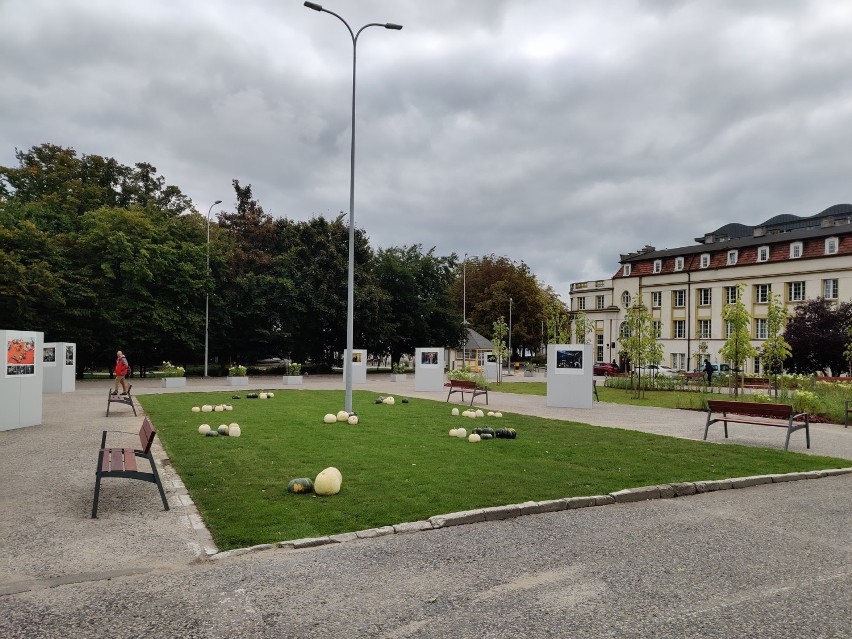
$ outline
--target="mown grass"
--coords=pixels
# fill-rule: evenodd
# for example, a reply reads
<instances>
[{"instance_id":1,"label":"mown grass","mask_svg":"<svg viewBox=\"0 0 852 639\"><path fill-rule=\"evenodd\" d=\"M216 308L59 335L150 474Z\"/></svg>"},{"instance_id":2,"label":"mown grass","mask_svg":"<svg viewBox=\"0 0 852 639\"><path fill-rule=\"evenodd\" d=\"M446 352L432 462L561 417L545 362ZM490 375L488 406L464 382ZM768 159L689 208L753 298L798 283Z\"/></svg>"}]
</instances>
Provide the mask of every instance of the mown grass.
<instances>
[{"instance_id":1,"label":"mown grass","mask_svg":"<svg viewBox=\"0 0 852 639\"><path fill-rule=\"evenodd\" d=\"M596 495L634 486L847 466L847 460L731 445L720 445L514 414L476 420L451 416L448 403L417 399L391 406L374 403L375 394L356 390L353 402L362 422L356 426L322 423L323 414L338 410L343 399L340 391L287 390L277 392L273 400L231 400L228 392L145 395L138 398L152 420L173 465L181 477L221 549L338 533L424 519L433 515L481 507L582 495ZM290 478L313 477L329 465L342 471L343 487L337 496L294 495L285 491ZM497 439L474 444L447 435L451 427L508 426L518 430L517 440ZM243 430L240 438L200 436L196 430L202 422L212 425L237 421ZM232 402L235 410L222 413L191 413L191 406Z\"/></svg>"}]
</instances>

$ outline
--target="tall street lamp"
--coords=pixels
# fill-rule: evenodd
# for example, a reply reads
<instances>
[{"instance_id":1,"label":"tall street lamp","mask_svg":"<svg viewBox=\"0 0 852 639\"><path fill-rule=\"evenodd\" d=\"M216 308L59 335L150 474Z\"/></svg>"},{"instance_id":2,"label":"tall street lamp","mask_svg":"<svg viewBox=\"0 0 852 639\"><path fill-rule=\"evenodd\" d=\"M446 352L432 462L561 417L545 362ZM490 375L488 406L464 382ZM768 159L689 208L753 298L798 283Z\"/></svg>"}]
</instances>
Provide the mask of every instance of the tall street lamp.
<instances>
[{"instance_id":1,"label":"tall street lamp","mask_svg":"<svg viewBox=\"0 0 852 639\"><path fill-rule=\"evenodd\" d=\"M463 328L464 332L463 337L463 358L462 367L466 366L466 344L468 331L467 327L466 310L466 269L467 253L464 254L463 271Z\"/></svg>"},{"instance_id":2,"label":"tall street lamp","mask_svg":"<svg viewBox=\"0 0 852 639\"><path fill-rule=\"evenodd\" d=\"M347 307L347 351L344 360L344 375L346 380L345 401L344 411L352 413L352 357L354 346L354 265L355 243L354 206L355 144L355 106L356 84L356 57L357 39L363 30L372 26L377 26L393 30L402 30L402 25L390 23L368 23L355 32L341 16L334 12L324 9L321 5L305 1L304 6L315 11L328 13L336 17L345 25L351 36L353 47L352 78L351 122L350 179L349 238L348 286Z\"/></svg>"},{"instance_id":3,"label":"tall street lamp","mask_svg":"<svg viewBox=\"0 0 852 639\"><path fill-rule=\"evenodd\" d=\"M512 352L511 348L512 326L512 299L510 296L509 321L508 344L508 375L513 375L511 368L511 364Z\"/></svg>"},{"instance_id":4,"label":"tall street lamp","mask_svg":"<svg viewBox=\"0 0 852 639\"><path fill-rule=\"evenodd\" d=\"M208 353L209 331L209 288L206 295L205 310L205 344L204 367L204 378L208 377ZM223 202L217 199L209 208L207 216L207 247L206 272L209 277L210 271L210 217L213 207Z\"/></svg>"}]
</instances>

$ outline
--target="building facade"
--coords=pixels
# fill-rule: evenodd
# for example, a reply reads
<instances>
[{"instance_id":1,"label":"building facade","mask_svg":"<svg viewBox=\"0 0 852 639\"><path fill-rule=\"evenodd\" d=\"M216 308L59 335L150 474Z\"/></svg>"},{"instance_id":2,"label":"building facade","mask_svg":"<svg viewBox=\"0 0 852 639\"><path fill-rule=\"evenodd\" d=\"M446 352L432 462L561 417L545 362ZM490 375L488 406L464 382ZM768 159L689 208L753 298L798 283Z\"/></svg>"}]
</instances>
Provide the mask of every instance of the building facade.
<instances>
[{"instance_id":1,"label":"building facade","mask_svg":"<svg viewBox=\"0 0 852 639\"><path fill-rule=\"evenodd\" d=\"M663 363L677 370L689 370L699 366L698 355L703 342L710 361L721 363L719 351L728 336L728 327L723 318L723 307L736 299L737 285L745 284L742 299L751 315L752 344L758 351L767 335L766 310L770 296L779 296L792 315L799 303L820 297L836 301L849 301L852 297L852 205L840 203L810 217L779 215L755 226L733 223L694 239L698 244L680 248L657 250L651 245L620 257L620 268L612 279L571 283L571 312L583 311L596 325L593 337L596 361L614 361L623 367L626 363L617 341L628 309L638 296L652 313L664 351ZM761 373L761 364L759 355L745 363L747 372Z\"/></svg>"}]
</instances>

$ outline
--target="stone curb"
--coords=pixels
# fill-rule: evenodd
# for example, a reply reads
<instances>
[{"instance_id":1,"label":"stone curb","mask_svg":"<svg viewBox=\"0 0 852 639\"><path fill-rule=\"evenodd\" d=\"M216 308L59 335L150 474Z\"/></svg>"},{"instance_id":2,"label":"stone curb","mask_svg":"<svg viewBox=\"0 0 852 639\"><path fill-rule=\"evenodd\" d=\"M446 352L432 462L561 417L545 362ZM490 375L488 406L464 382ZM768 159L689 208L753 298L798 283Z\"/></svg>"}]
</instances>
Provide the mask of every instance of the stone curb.
<instances>
[{"instance_id":1,"label":"stone curb","mask_svg":"<svg viewBox=\"0 0 852 639\"><path fill-rule=\"evenodd\" d=\"M419 532L475 523L504 520L515 517L606 505L632 503L655 499L666 499L718 491L736 489L766 484L822 478L852 473L852 467L837 469L764 475L692 482L686 482L630 488L603 495L574 497L485 508L433 516L429 519L321 537L299 539L230 550L217 553L208 557L213 561L255 552L277 549L295 550L375 538L389 535Z\"/></svg>"}]
</instances>

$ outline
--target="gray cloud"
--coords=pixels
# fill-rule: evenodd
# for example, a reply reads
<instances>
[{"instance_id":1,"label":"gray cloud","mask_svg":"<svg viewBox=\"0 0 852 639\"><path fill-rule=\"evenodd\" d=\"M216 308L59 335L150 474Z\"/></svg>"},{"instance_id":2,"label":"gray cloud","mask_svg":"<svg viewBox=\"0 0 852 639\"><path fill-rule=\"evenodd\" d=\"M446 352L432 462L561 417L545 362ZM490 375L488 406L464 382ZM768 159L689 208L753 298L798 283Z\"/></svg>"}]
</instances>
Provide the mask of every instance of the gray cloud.
<instances>
[{"instance_id":1,"label":"gray cloud","mask_svg":"<svg viewBox=\"0 0 852 639\"><path fill-rule=\"evenodd\" d=\"M374 1L327 4L357 27L370 21L402 23L402 32L369 29L358 44L356 219L377 247L420 242L442 253L499 254L524 262L566 297L569 282L614 274L618 256L648 243L664 248L690 244L693 238L732 220L753 224L779 213L811 214L849 199L847 184L851 161L844 146L852 122L851 9L830 0L742 3L737 1L564 3L555 1ZM0 123L0 164L14 164L14 149L49 142L130 162L147 161L188 194L203 212L215 198L233 203L232 178L252 184L254 194L268 212L297 219L348 209L351 76L351 45L344 27L334 17L310 11L294 0L146 2L138 5L97 0L8 0L0 6Z\"/></svg>"}]
</instances>

